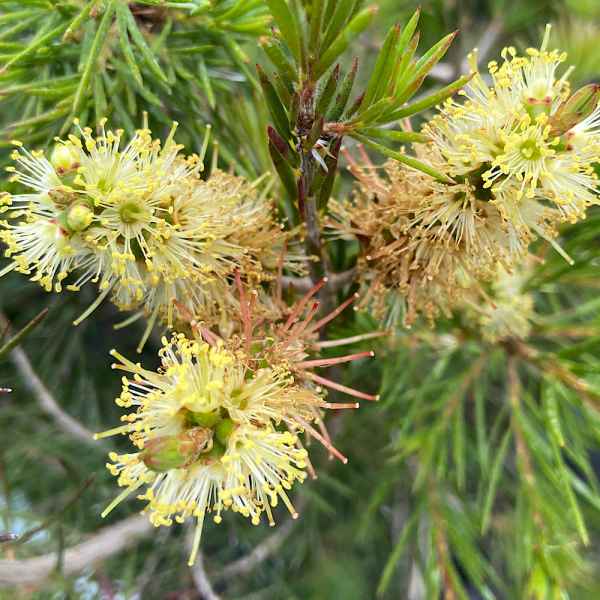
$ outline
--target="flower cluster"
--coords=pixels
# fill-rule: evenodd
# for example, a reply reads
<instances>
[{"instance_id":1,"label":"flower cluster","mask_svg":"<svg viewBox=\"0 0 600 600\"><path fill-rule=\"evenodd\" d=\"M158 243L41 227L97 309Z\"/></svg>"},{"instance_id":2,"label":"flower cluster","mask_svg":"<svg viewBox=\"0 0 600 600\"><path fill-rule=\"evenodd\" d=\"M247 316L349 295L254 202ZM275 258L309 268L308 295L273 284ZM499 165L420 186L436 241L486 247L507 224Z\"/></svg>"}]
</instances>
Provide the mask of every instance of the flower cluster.
<instances>
[{"instance_id":1,"label":"flower cluster","mask_svg":"<svg viewBox=\"0 0 600 600\"><path fill-rule=\"evenodd\" d=\"M553 235L540 224L540 218L551 223L574 222L584 217L587 206L598 203L597 190L598 181L592 165L600 161L600 86L590 84L571 94L568 78L569 70L558 76L557 69L566 59L566 53L547 50L550 30L548 26L540 49L529 48L522 57L511 46L502 51L502 63L491 62L488 66L491 87L478 71L462 93L467 99L460 104L451 98L425 128L439 152L434 164L455 180L468 182L480 196L484 196L499 209L506 224L528 242L533 233L547 238Z\"/></svg>"},{"instance_id":2,"label":"flower cluster","mask_svg":"<svg viewBox=\"0 0 600 600\"><path fill-rule=\"evenodd\" d=\"M477 72L463 93L468 98L463 104L449 99L441 110L424 128L431 141L417 150L417 155L449 178L445 181L389 161L382 177L363 152L360 163L348 155L351 170L359 182L353 201L334 204L330 226L341 235L354 235L361 246L358 273L364 297L362 303L394 321L401 317L409 327L421 313L431 321L441 313L447 315L475 292L479 302L487 298L483 286L497 277L498 269L509 273L527 259L529 245L538 235L548 241L570 262L556 241L559 224L584 218L586 206L598 203L597 178L593 168L600 160L600 86L590 85L571 95L566 77L557 78L556 69L566 56L546 50L548 31L540 49L528 49L526 57L518 56L513 48L503 50L504 64L490 63L491 88Z\"/></svg>"},{"instance_id":3,"label":"flower cluster","mask_svg":"<svg viewBox=\"0 0 600 600\"><path fill-rule=\"evenodd\" d=\"M215 170L206 181L200 178L203 156L193 155L185 158L180 155L181 146L174 142L175 124L163 145L147 129L139 130L126 146L122 147L122 132L105 131L102 121L99 136L94 138L90 129L80 129L80 136L70 135L67 141L59 140L48 160L41 151L29 152L18 143L12 157L18 165L7 168L13 172L12 179L30 188L30 193L3 197L1 209L10 220L1 222L0 238L7 246L6 254L12 261L0 274L14 270L30 275L47 290L61 291L65 280L73 273L73 279L64 287L75 292L89 281L97 283L100 291L99 297L77 322L84 319L108 294L119 308L125 310L137 309L149 318L149 330L159 317L171 327L175 318L175 306L180 306L196 317L211 323L238 307L234 299L233 272L241 268L249 286L273 278L273 271L282 259L287 235L274 220L271 202L254 185L239 177Z\"/></svg>"},{"instance_id":4,"label":"flower cluster","mask_svg":"<svg viewBox=\"0 0 600 600\"><path fill-rule=\"evenodd\" d=\"M510 264L510 247L506 249L501 238L505 231L499 212L489 203L478 199L466 183L449 184L390 160L384 165L384 175L380 175L364 153L360 165L349 155L350 169L359 182L352 201L332 204L330 227L339 234L356 236L361 246L357 272L362 291L361 306L370 308L379 317L387 317L392 323L401 318L410 327L421 313L431 322L441 313L447 316L464 299L467 292L476 282L491 277L499 264Z\"/></svg>"},{"instance_id":5,"label":"flower cluster","mask_svg":"<svg viewBox=\"0 0 600 600\"><path fill-rule=\"evenodd\" d=\"M325 282L320 282L281 319L256 326L252 314L256 295L246 295L238 275L237 280L240 296L240 333L223 340L202 325L194 324L196 340L177 333L170 340L164 339L160 355L162 366L158 372L149 371L113 351L112 355L120 361L112 367L131 374L123 379L123 390L116 404L135 410L122 418L125 423L96 437L127 433L138 451L121 455L111 453L108 467L125 489L104 511L104 516L128 495L143 487L143 494L139 498L147 501L151 521L155 526L168 525L194 517L197 523L190 564L194 563L206 513L212 513L214 522L221 523L221 512L229 509L251 519L257 525L265 514L270 525L275 525L272 510L281 500L295 519L298 515L288 495L294 483L304 481L307 471L315 473L298 435L303 432L320 441L331 454L346 462L346 458L333 446L322 419L323 409L358 408L358 403L329 403L323 385L363 399L373 400L377 397L338 384L314 373L312 369L372 356L373 352L363 352L335 358L307 360L310 348L319 349L317 331L348 305L352 298L330 314L314 322L318 304L310 299Z\"/></svg>"}]
</instances>

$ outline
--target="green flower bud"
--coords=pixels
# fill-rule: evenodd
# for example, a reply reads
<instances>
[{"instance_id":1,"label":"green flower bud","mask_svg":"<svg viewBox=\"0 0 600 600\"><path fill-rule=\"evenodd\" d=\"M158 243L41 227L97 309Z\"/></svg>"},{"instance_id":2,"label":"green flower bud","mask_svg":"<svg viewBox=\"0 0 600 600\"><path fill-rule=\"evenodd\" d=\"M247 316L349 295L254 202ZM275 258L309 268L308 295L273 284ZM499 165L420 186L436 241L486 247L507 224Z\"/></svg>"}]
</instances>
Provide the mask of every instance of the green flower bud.
<instances>
[{"instance_id":1,"label":"green flower bud","mask_svg":"<svg viewBox=\"0 0 600 600\"><path fill-rule=\"evenodd\" d=\"M213 448L213 430L201 427L197 427L184 432L176 436L166 436L153 439L147 442L142 454L142 459L146 466L153 471L162 472L174 469L183 468L197 461L201 454L208 452Z\"/></svg>"},{"instance_id":2,"label":"green flower bud","mask_svg":"<svg viewBox=\"0 0 600 600\"><path fill-rule=\"evenodd\" d=\"M87 206L79 204L68 209L66 220L67 227L74 232L80 232L88 228L92 221L95 213Z\"/></svg>"},{"instance_id":3,"label":"green flower bud","mask_svg":"<svg viewBox=\"0 0 600 600\"><path fill-rule=\"evenodd\" d=\"M66 207L77 199L77 195L70 187L66 186L61 186L56 188L49 190L47 194L51 200L54 204L60 207Z\"/></svg>"},{"instance_id":4,"label":"green flower bud","mask_svg":"<svg viewBox=\"0 0 600 600\"><path fill-rule=\"evenodd\" d=\"M596 84L590 84L581 88L575 92L565 101L560 105L550 121L552 128L551 135L561 135L569 130L590 115L596 108L600 101L600 85Z\"/></svg>"},{"instance_id":5,"label":"green flower bud","mask_svg":"<svg viewBox=\"0 0 600 600\"><path fill-rule=\"evenodd\" d=\"M195 412L186 410L184 416L186 424L193 426L199 426L211 428L219 422L222 418L219 410L206 412Z\"/></svg>"},{"instance_id":6,"label":"green flower bud","mask_svg":"<svg viewBox=\"0 0 600 600\"><path fill-rule=\"evenodd\" d=\"M69 143L63 144L62 143L56 145L53 150L51 155L50 162L59 174L63 174L76 169L79 165L79 154L75 146Z\"/></svg>"},{"instance_id":7,"label":"green flower bud","mask_svg":"<svg viewBox=\"0 0 600 600\"><path fill-rule=\"evenodd\" d=\"M235 428L235 423L231 419L227 418L221 421L217 426L215 430L215 434L216 438L222 445L226 446L229 438Z\"/></svg>"}]
</instances>

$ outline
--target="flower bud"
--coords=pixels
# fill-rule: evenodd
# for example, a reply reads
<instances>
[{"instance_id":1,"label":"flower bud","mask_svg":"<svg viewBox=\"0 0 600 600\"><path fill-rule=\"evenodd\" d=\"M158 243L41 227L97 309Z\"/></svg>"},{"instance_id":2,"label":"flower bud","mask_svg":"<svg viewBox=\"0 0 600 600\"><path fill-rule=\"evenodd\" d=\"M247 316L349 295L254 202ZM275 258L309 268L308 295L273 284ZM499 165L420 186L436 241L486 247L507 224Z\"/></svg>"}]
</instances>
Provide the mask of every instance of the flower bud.
<instances>
[{"instance_id":1,"label":"flower bud","mask_svg":"<svg viewBox=\"0 0 600 600\"><path fill-rule=\"evenodd\" d=\"M57 144L54 148L51 155L50 161L52 165L60 175L76 169L79 165L79 155L76 148L71 143L66 143L64 144Z\"/></svg>"},{"instance_id":2,"label":"flower bud","mask_svg":"<svg viewBox=\"0 0 600 600\"><path fill-rule=\"evenodd\" d=\"M69 229L74 232L80 232L88 228L92 221L94 216L94 211L87 206L80 204L68 208L66 219L66 224Z\"/></svg>"},{"instance_id":3,"label":"flower bud","mask_svg":"<svg viewBox=\"0 0 600 600\"><path fill-rule=\"evenodd\" d=\"M551 135L561 135L569 130L590 115L596 108L600 101L600 85L596 84L589 84L579 89L560 105L556 112L552 117L550 121L552 128Z\"/></svg>"},{"instance_id":4,"label":"flower bud","mask_svg":"<svg viewBox=\"0 0 600 600\"><path fill-rule=\"evenodd\" d=\"M219 411L198 412L186 410L184 416L187 423L193 426L199 426L213 428L222 418Z\"/></svg>"},{"instance_id":5,"label":"flower bud","mask_svg":"<svg viewBox=\"0 0 600 600\"><path fill-rule=\"evenodd\" d=\"M202 427L195 427L176 436L167 436L155 438L148 441L142 454L142 460L148 468L154 471L161 472L185 467L197 460L201 454L210 451L213 445L212 441L213 431Z\"/></svg>"},{"instance_id":6,"label":"flower bud","mask_svg":"<svg viewBox=\"0 0 600 600\"><path fill-rule=\"evenodd\" d=\"M222 445L226 446L227 442L233 431L235 427L234 423L230 418L226 418L219 423L215 429L215 434L216 438Z\"/></svg>"},{"instance_id":7,"label":"flower bud","mask_svg":"<svg viewBox=\"0 0 600 600\"><path fill-rule=\"evenodd\" d=\"M47 193L51 201L56 205L60 207L65 207L72 203L77 197L74 191L70 187L66 186L61 186L49 190Z\"/></svg>"}]
</instances>

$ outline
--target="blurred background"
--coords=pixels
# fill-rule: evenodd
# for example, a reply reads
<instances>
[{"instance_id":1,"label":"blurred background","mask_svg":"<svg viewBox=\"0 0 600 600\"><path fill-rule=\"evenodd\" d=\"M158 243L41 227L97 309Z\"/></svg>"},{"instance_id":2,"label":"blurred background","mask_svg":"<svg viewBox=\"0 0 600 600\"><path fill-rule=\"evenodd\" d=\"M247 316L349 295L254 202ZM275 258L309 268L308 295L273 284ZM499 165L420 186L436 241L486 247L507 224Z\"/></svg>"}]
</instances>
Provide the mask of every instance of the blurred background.
<instances>
[{"instance_id":1,"label":"blurred background","mask_svg":"<svg viewBox=\"0 0 600 600\"><path fill-rule=\"evenodd\" d=\"M411 350L410 343L374 344L379 356L375 363L346 369L344 382L382 388L382 403L363 406L358 413L328 416L336 444L350 459L346 466L332 461L318 448L313 448L319 479L297 487L301 518L293 522L279 509L278 528L254 527L230 514L221 526L206 526L198 569L187 568L187 531L180 526L152 530L136 517L140 504L134 499L120 504L104 522L99 515L118 489L105 467L107 449L125 449L127 440L110 439L104 444L91 442L87 433L103 430L118 422L121 412L112 401L120 390L120 377L109 369L109 350L115 346L125 356L133 356L143 325L116 330L112 326L123 318L107 302L77 328L70 323L96 298L93 288L78 293L46 294L39 286L14 273L0 279L0 335L9 340L8 326L17 331L47 307L48 314L17 350L0 358L0 386L13 392L0 394L0 534L14 533L19 539L0 544L0 570L8 568L1 560L37 558L11 570L18 586L0 588L0 598L155 599L319 599L426 598L412 559L415 544L400 535L413 510L411 465L392 444L406 414L401 400L435 363L427 350ZM452 29L460 32L443 62L437 65L426 85L430 89L444 85L468 70L465 55L477 46L483 67L507 44L522 48L539 45L545 23L553 23L552 44L568 52L574 87L600 80L600 2L596 0L425 0L420 2L422 47L429 47ZM237 49L258 57L256 35L239 35L235 47L202 58L211 84L187 85L182 61L181 87L170 96L161 96L158 105L135 89L108 87L104 105L112 126L136 127L143 108L148 108L156 135L174 118L182 124L177 138L191 151L198 148L204 123L211 123L220 148L219 165L252 177L271 169L263 135L266 117L241 62L235 60ZM62 122L37 118L61 98L13 88L21 83L0 78L0 161L6 165L15 122L20 122L18 137L40 147L60 130ZM404 23L418 3L399 0L378 0L379 15L351 52L360 58L360 72L365 79L386 32L394 22ZM600 598L600 571L592 567L582 581L571 584L569 599ZM0 4L0 53L16 20L3 19L19 4L23 10L45 4L58 11L60 3L32 2ZM165 17L156 7L139 5L140 18L150 35L160 36ZM366 314L340 321L334 334L352 335L376 327ZM458 538L471 539L467 502L454 508ZM42 79L57 65L24 63L31 80ZM157 337L151 338L140 360L151 369L156 366ZM493 564L495 540L471 546ZM507 586L502 592L489 591L488 598L519 599L518 587ZM471 575L462 574L470 598L485 598L481 586L471 585ZM349 194L351 179L346 173L334 195L340 199ZM77 546L109 524L116 527L90 545ZM587 522L593 538L600 534L600 516L592 514ZM77 61L73 55L48 50L53 61ZM588 242L597 246L598 223L589 231ZM499 573L511 573L510 559L502 557ZM23 107L33 96L39 104L26 116ZM24 41L36 34L33 26L17 33ZM587 553L592 565L599 548L592 542ZM174 15L175 25L186 16ZM511 552L503 540L505 556Z\"/></svg>"}]
</instances>

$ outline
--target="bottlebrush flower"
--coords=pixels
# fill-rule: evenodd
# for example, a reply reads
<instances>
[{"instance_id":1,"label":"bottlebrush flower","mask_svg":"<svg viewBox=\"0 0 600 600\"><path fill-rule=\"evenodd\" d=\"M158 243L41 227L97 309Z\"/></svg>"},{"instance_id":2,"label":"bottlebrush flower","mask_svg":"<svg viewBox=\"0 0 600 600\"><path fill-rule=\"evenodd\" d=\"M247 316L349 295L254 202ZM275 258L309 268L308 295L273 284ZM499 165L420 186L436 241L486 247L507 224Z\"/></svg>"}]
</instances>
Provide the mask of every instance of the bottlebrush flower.
<instances>
[{"instance_id":1,"label":"bottlebrush flower","mask_svg":"<svg viewBox=\"0 0 600 600\"><path fill-rule=\"evenodd\" d=\"M71 274L75 275L66 289L76 291L90 281L97 283L100 291L98 299L75 323L81 322L107 295L122 310L140 309L149 319L149 328L159 318L172 327L176 301L197 317L212 324L228 311L237 309L233 291L233 272L242 268L250 286L272 279L289 235L274 219L271 203L264 192L242 178L215 170L206 181L200 178L203 157L195 155L185 158L180 155L181 147L174 142L175 124L163 146L146 128L140 131L122 148L122 132L106 131L101 121L99 137L94 137L90 129L79 129L80 136L71 135L67 141L58 140L49 160L40 152L28 152L18 142L13 157L18 165L8 168L13 174L11 179L30 188L32 193L3 197L1 209L10 220L1 222L1 238L8 246L6 254L13 260L0 274L15 270L31 275L48 290L62 291L64 280Z\"/></svg>"},{"instance_id":2,"label":"bottlebrush flower","mask_svg":"<svg viewBox=\"0 0 600 600\"><path fill-rule=\"evenodd\" d=\"M356 237L361 246L357 270L361 291L361 306L370 308L381 317L386 316L392 322L401 317L407 326L412 325L420 313L432 322L439 314L449 315L464 297L466 291L495 275L498 262L508 268L521 257L526 247L523 237L515 236L506 228L499 210L466 181L452 184L438 181L426 174L406 167L395 161L389 161L384 166L385 175L380 175L361 148L361 164L347 154L351 171L358 181L353 201L333 204L329 226L339 235Z\"/></svg>"},{"instance_id":3,"label":"bottlebrush flower","mask_svg":"<svg viewBox=\"0 0 600 600\"><path fill-rule=\"evenodd\" d=\"M586 86L571 95L568 82L569 69L559 77L558 68L566 59L566 53L547 49L550 30L548 26L540 49L528 49L525 56L519 56L514 48L505 48L502 53L503 63L492 62L488 65L491 87L478 72L462 93L467 99L461 104L451 98L424 129L440 152L439 160L434 156L434 166L459 182L468 181L475 186L480 194L489 193L489 202L497 207L506 223L522 236L547 236L548 231L531 217L542 212L542 206L555 209L545 212L545 218L553 221L555 225L565 221L574 222L583 218L587 207L598 203L597 179L592 166L600 161L600 133L598 129L600 89L597 85Z\"/></svg>"},{"instance_id":4,"label":"bottlebrush flower","mask_svg":"<svg viewBox=\"0 0 600 600\"><path fill-rule=\"evenodd\" d=\"M103 512L103 517L126 497L141 488L145 490L139 498L147 501L151 521L156 526L182 522L191 516L197 520L190 565L196 557L206 513L211 513L216 524L221 522L221 513L229 508L258 524L265 513L270 526L275 524L272 510L281 500L295 519L298 515L288 495L294 483L304 481L307 472L314 472L299 436L304 433L320 440L330 453L343 461L348 461L332 444L322 419L324 409L357 408L359 403L331 403L326 400L325 386L370 401L377 397L341 385L315 374L312 369L371 356L371 351L336 358L306 360L311 348L318 348L317 331L347 306L353 298L325 317L313 322L318 304L311 300L325 281L321 282L294 306L286 317L271 323L254 321L253 310L256 294L247 294L238 271L236 275L240 308L238 333L224 340L199 323L191 324L199 339L188 339L182 333L164 340L160 355L162 365L158 372L150 371L113 351L112 355L119 361L112 366L131 375L123 378L123 390L117 401L118 405L133 409L132 413L122 417L123 425L97 435L97 438L127 433L138 451L122 455L111 453L108 467L125 489Z\"/></svg>"}]
</instances>

